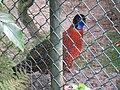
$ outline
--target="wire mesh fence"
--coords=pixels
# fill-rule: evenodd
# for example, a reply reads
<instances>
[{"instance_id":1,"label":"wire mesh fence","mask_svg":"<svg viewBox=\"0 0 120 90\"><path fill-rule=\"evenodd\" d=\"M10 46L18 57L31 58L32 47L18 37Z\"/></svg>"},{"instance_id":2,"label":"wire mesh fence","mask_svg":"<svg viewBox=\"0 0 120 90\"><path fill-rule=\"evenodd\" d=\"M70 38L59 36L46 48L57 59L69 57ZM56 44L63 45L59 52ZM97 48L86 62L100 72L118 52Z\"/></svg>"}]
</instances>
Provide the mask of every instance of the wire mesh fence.
<instances>
[{"instance_id":1,"label":"wire mesh fence","mask_svg":"<svg viewBox=\"0 0 120 90\"><path fill-rule=\"evenodd\" d=\"M5 34L2 33L0 36L0 53L1 57L4 53L6 55L17 64L16 67L19 68L25 68L29 76L29 80L30 84L26 85L25 90L62 90L67 83L69 85L73 83L76 84L83 83L89 87L93 90L120 90L120 4L120 0L2 0L1 2L3 5L6 12L11 14L19 27L21 27L24 34L24 40L25 50L24 52L20 51L17 47L14 47L13 42L9 41ZM74 19L77 14L79 17L78 19ZM85 27L81 26L81 22L83 26ZM79 25L80 22L80 27ZM70 89L73 90L75 89Z\"/></svg>"}]
</instances>

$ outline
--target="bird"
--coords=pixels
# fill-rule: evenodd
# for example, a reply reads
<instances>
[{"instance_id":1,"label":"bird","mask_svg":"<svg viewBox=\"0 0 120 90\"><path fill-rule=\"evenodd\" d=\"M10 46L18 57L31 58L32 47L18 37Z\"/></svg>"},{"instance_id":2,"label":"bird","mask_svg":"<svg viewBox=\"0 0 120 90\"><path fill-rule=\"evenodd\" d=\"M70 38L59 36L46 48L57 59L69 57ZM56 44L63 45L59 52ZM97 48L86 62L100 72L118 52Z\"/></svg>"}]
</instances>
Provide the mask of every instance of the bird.
<instances>
[{"instance_id":1,"label":"bird","mask_svg":"<svg viewBox=\"0 0 120 90\"><path fill-rule=\"evenodd\" d=\"M72 67L75 61L75 60L79 55L82 48L82 44L83 32L83 27L85 24L86 20L84 15L82 14L78 15L78 14L74 17L73 22L73 23L67 31L63 32L63 45L64 43L63 52L63 60L64 60L66 64L63 64L65 69L66 66L68 66L69 69Z\"/></svg>"},{"instance_id":2,"label":"bird","mask_svg":"<svg viewBox=\"0 0 120 90\"><path fill-rule=\"evenodd\" d=\"M75 60L79 55L82 48L82 44L83 40L82 42L83 34L83 28L86 22L86 19L84 15L82 14L77 14L73 19L72 23L68 29L62 33L63 37L63 61L64 59L63 66L63 70L67 70L67 68L72 68L74 64ZM26 58L26 60L21 62L22 64L20 65L18 65L16 66L27 67L25 68L29 71L33 71L34 72L38 71L42 73L48 73L50 69L51 64L52 64L50 59L50 55L49 55L51 48L51 43L49 39L45 39L47 40L44 40L39 44L32 49L31 49ZM30 66L31 64L32 66L32 67Z\"/></svg>"}]
</instances>

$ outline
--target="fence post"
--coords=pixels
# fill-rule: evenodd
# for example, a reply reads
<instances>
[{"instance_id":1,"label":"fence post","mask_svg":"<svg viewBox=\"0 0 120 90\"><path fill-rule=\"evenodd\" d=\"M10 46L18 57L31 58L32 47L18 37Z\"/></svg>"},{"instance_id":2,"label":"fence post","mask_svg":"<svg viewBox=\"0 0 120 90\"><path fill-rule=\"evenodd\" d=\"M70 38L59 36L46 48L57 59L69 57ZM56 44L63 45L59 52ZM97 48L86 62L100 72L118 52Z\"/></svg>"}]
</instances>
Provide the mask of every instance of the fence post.
<instances>
[{"instance_id":1,"label":"fence post","mask_svg":"<svg viewBox=\"0 0 120 90\"><path fill-rule=\"evenodd\" d=\"M63 90L62 86L63 84L63 72L61 72L63 67L62 62L62 56L59 55L62 55L62 50L63 52L62 45L62 40L60 40L62 37L62 32L60 24L61 18L61 13L60 6L61 0L50 0L50 39L52 43L52 47L51 45L52 51L50 53L51 58L53 63L52 62L51 75L51 86L53 90Z\"/></svg>"}]
</instances>

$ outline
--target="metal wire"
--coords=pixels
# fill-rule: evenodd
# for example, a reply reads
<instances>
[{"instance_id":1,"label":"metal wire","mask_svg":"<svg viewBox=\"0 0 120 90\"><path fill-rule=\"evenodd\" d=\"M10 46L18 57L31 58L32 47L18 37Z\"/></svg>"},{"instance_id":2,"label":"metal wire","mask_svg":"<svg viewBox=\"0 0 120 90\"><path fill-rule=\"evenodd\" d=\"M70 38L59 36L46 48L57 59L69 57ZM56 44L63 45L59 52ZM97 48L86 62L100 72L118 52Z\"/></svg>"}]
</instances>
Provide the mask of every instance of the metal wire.
<instances>
[{"instance_id":1,"label":"metal wire","mask_svg":"<svg viewBox=\"0 0 120 90\"><path fill-rule=\"evenodd\" d=\"M27 24L26 25L20 20L21 18L18 13L19 13L19 9L18 4L19 4L19 0L2 0L1 2L4 6L5 11L11 14L18 25L19 26L21 27L24 34L24 38L25 52L21 52L18 48L14 48L12 43L8 41L7 37L3 34L0 35L0 55L4 54L4 53L17 63L25 62L24 63L25 65L30 68L31 76L30 75L30 80L31 84L25 89L42 90L54 90L51 86L51 79L50 75L52 76L54 81L58 84L60 90L63 88L64 84L61 87L60 85L56 79L56 77L60 75L61 72L64 72L64 69L60 70L56 64L57 61L65 54L60 54L56 47L62 40L59 35L58 36L55 30L59 29L60 27L63 31L65 31L69 28L72 23L72 21L73 17L77 14L84 14L87 20L84 29L84 33L83 38L81 38L83 42L83 48L81 51L76 47L74 42L70 36L68 34L68 36L74 44L73 45L80 53L79 57L77 59L73 57L72 57L71 53L66 50L72 59L76 61L74 65L70 70L66 63L65 65L69 72L68 72L63 75L61 75L65 81L65 83L72 84L70 83L80 84L78 83L83 83L94 90L119 90L120 87L117 82L120 82L120 47L115 44L120 44L120 5L119 7L120 1L118 0L65 0L61 0L61 2L57 0L58 5L59 3L59 8L56 8L55 11L51 8L49 4L49 0L34 0L32 7L25 8L27 11L26 17L30 16L31 19L27 21L27 18L26 20ZM50 23L50 11L48 10L51 10L59 25L54 28ZM59 39L54 45L54 43L50 41L50 28L52 28L52 32ZM50 53L53 49L59 56L56 61L52 59ZM51 71L52 64L53 65L59 70L59 75L58 73L55 77ZM44 64L46 67L48 74L44 74L42 67L39 66L40 63ZM41 44L42 49L46 52L44 56L41 51L41 54L39 50L40 49L35 46L39 44ZM34 55L30 55L33 48L35 48L35 55L39 56L38 60L37 60L33 57ZM61 21L59 18L55 13L59 11L59 9L62 13L61 14ZM49 66L45 61L46 57L50 59L52 63L51 62ZM45 45L46 44L42 43L45 40L49 41L49 45ZM23 2L24 3L33 1L33 0L22 0ZM29 24L32 22L35 24L37 28L33 28L32 24ZM39 72L33 71L33 67L37 68ZM27 57L27 56L31 57L33 61L30 61ZM30 31L35 35L35 37L31 36ZM48 46L50 45L53 47L50 47L48 52L47 46ZM28 26L32 28L29 32L28 27ZM63 43L63 47L66 48L64 44ZM64 59L62 63L65 63ZM32 63L34 63L34 67ZM23 18L25 17L24 15Z\"/></svg>"}]
</instances>

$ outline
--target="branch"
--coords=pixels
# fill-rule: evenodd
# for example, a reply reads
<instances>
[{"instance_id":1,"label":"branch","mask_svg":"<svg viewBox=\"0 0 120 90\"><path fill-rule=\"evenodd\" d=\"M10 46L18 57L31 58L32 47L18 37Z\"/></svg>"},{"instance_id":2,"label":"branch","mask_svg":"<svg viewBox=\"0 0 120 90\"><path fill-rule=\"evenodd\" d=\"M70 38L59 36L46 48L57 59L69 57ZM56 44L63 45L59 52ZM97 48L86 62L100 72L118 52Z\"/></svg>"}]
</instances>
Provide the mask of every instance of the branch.
<instances>
[{"instance_id":1,"label":"branch","mask_svg":"<svg viewBox=\"0 0 120 90\"><path fill-rule=\"evenodd\" d=\"M33 4L34 0L19 0L18 5L18 14L22 23L26 26L31 36L31 37L36 35L36 36L40 37L40 34L38 33L39 29L35 24L33 21L33 19L29 16L27 12L28 8L30 8ZM42 39L42 36L41 37Z\"/></svg>"}]
</instances>

